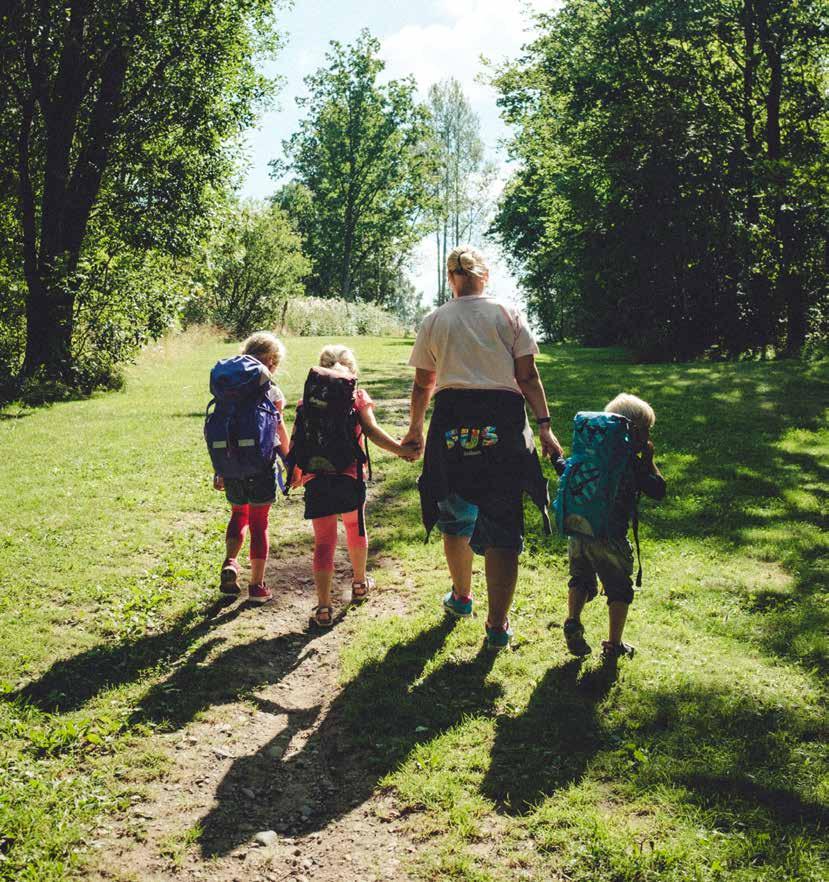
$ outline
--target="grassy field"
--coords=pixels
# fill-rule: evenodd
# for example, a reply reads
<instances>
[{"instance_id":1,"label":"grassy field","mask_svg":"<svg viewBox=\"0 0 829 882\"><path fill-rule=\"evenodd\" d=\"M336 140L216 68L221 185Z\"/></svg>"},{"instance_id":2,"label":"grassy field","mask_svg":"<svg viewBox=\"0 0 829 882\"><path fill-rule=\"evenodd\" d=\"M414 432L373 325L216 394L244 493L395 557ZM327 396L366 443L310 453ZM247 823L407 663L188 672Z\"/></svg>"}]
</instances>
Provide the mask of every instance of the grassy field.
<instances>
[{"instance_id":1,"label":"grassy field","mask_svg":"<svg viewBox=\"0 0 829 882\"><path fill-rule=\"evenodd\" d=\"M484 615L452 626L440 614L439 597L448 585L438 541L423 545L414 485L417 468L378 453L369 524L373 557L392 561L411 584L406 616L349 616L350 636L341 660L343 687L332 708L365 782L365 797L380 786L393 792L419 845L405 869L414 878L482 881L515 879L644 882L660 880L823 880L829 875L826 683L827 665L827 508L829 379L825 366L789 362L633 366L621 351L546 347L540 361L558 436L569 442L571 416L577 409L598 409L619 390L635 392L655 405L657 459L670 489L664 505L642 505L645 586L634 603L626 636L639 648L635 659L606 669L595 656L582 663L566 655L561 631L566 597L566 552L563 540L542 537L537 514L528 506L528 538L513 618L518 638L514 651L495 657L480 650ZM153 733L180 723L180 699L167 680L211 638L205 612L213 602L226 509L211 488L201 430L208 367L232 347L192 335L150 350L130 373L125 391L33 411L0 413L0 435L8 460L0 490L0 740L0 879L45 882L82 876L92 831L108 813L115 817L141 794L142 784L164 775L169 760ZM381 422L400 432L405 422L410 340L354 339L354 345ZM321 340L295 339L280 383L293 401ZM295 504L278 506L272 517L273 551L307 533ZM600 597L585 610L588 638L598 645L607 617Z\"/></svg>"}]
</instances>

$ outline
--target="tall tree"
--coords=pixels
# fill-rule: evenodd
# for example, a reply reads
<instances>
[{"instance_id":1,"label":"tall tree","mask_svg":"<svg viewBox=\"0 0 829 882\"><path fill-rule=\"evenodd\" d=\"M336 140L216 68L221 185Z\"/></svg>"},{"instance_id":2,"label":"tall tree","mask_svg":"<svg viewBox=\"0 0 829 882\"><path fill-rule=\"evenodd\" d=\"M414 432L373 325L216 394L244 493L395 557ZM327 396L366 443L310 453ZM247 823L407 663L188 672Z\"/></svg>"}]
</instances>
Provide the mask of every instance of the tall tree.
<instances>
[{"instance_id":1,"label":"tall tree","mask_svg":"<svg viewBox=\"0 0 829 882\"><path fill-rule=\"evenodd\" d=\"M285 213L275 206L248 203L229 207L200 267L204 296L190 308L191 318L206 320L226 329L240 339L259 327L276 325L289 300L303 293L301 280L309 271L309 262L302 253L299 236L291 227Z\"/></svg>"},{"instance_id":2,"label":"tall tree","mask_svg":"<svg viewBox=\"0 0 829 882\"><path fill-rule=\"evenodd\" d=\"M480 133L480 122L464 93L461 85L454 77L430 86L428 99L437 169L434 176L433 221L437 255L437 304L445 303L448 298L446 271L446 256L455 245L474 236L485 220L490 202L487 193L494 179L494 166L484 161L484 146Z\"/></svg>"},{"instance_id":3,"label":"tall tree","mask_svg":"<svg viewBox=\"0 0 829 882\"><path fill-rule=\"evenodd\" d=\"M208 188L225 180L233 165L231 139L252 122L255 104L267 94L270 85L254 71L255 50L275 44L271 0L99 0L11 0L0 9L0 103L6 117L0 136L7 140L0 153L14 156L13 173L2 181L15 195L27 293L27 340L23 373L30 374L47 365L71 382L73 363L72 340L78 266L94 220L104 214L119 226L123 240L176 252L183 249L189 225L200 217Z\"/></svg>"},{"instance_id":4,"label":"tall tree","mask_svg":"<svg viewBox=\"0 0 829 882\"><path fill-rule=\"evenodd\" d=\"M686 5L660 0L568 0L558 12L538 18L539 35L521 60L502 69L496 80L505 117L517 130L510 149L518 168L503 198L494 228L522 275L532 310L552 335L572 335L590 342L629 342L654 357L690 357L714 346L727 352L764 351L769 344L797 353L826 290L825 247L829 200L824 5L814 0L792 3L781 0L710 0Z\"/></svg>"},{"instance_id":5,"label":"tall tree","mask_svg":"<svg viewBox=\"0 0 829 882\"><path fill-rule=\"evenodd\" d=\"M272 163L276 176L290 168L309 197L303 201L303 217L299 225L304 237L304 250L313 263L312 290L322 296L374 299L374 285L359 286L367 263L378 258L400 265L422 233L420 226L428 202L427 183L433 163L428 150L427 111L415 101L415 87L412 79L379 81L385 65L378 56L379 42L364 30L353 45L345 46L333 40L327 66L306 79L309 95L297 101L307 112L297 133L284 144L287 160Z\"/></svg>"}]
</instances>

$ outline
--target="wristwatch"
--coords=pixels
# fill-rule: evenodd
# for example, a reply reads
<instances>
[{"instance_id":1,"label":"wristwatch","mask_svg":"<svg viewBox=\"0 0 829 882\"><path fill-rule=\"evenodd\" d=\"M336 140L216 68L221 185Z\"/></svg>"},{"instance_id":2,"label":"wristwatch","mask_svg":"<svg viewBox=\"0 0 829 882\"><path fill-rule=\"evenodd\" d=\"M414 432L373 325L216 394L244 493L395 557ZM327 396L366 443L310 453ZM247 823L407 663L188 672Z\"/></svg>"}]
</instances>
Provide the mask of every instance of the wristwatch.
<instances>
[{"instance_id":1,"label":"wristwatch","mask_svg":"<svg viewBox=\"0 0 829 882\"><path fill-rule=\"evenodd\" d=\"M536 421L537 425L540 427L546 424L550 424L551 420L550 415L545 417L537 418Z\"/></svg>"}]
</instances>

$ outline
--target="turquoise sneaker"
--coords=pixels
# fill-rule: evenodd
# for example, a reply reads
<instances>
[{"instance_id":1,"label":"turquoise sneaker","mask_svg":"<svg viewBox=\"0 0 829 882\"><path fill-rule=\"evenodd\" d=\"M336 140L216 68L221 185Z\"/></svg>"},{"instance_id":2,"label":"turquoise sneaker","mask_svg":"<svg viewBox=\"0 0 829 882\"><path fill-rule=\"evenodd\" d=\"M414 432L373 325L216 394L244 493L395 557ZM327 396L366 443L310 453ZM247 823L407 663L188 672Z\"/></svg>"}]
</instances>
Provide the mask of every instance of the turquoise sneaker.
<instances>
[{"instance_id":1,"label":"turquoise sneaker","mask_svg":"<svg viewBox=\"0 0 829 882\"><path fill-rule=\"evenodd\" d=\"M443 597L443 606L446 612L453 616L460 618L470 617L472 614L473 603L471 597L464 599L457 597L452 589Z\"/></svg>"},{"instance_id":2,"label":"turquoise sneaker","mask_svg":"<svg viewBox=\"0 0 829 882\"><path fill-rule=\"evenodd\" d=\"M486 634L486 645L487 649L497 652L509 647L513 636L513 631L510 626L508 619L504 626L495 628L491 627L487 624L485 628Z\"/></svg>"}]
</instances>

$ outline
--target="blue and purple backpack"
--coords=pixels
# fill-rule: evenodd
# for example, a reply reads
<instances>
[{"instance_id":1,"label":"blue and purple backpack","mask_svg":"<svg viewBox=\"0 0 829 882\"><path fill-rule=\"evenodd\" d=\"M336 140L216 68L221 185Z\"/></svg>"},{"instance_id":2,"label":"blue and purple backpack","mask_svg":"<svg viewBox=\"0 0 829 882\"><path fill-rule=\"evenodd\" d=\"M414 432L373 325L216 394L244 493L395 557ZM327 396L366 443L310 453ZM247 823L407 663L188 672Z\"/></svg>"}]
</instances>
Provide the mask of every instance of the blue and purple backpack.
<instances>
[{"instance_id":1,"label":"blue and purple backpack","mask_svg":"<svg viewBox=\"0 0 829 882\"><path fill-rule=\"evenodd\" d=\"M238 479L251 477L273 469L277 450L276 433L281 417L279 412L268 396L271 385L266 369L256 358L248 355L240 355L218 361L210 373L210 391L213 396L206 409L204 435L215 473L225 478Z\"/></svg>"}]
</instances>

